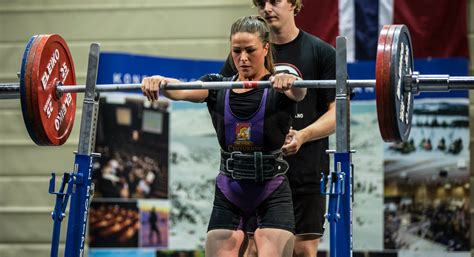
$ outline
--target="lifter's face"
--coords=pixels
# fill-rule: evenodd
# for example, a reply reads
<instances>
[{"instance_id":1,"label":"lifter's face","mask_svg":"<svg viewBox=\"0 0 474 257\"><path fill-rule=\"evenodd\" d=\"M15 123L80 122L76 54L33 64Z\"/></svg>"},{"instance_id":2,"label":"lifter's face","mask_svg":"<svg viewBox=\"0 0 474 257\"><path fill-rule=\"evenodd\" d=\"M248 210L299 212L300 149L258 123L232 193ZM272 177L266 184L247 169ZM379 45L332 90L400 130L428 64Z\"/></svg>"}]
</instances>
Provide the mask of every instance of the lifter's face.
<instances>
[{"instance_id":1,"label":"lifter's face","mask_svg":"<svg viewBox=\"0 0 474 257\"><path fill-rule=\"evenodd\" d=\"M265 62L265 58L268 53L269 44L268 43L264 45L260 39L258 33L237 32L237 33L231 36L231 48L232 56L234 64L237 69L239 73L239 78L242 80L257 80L266 74Z\"/></svg>"},{"instance_id":2,"label":"lifter's face","mask_svg":"<svg viewBox=\"0 0 474 257\"><path fill-rule=\"evenodd\" d=\"M294 19L294 14L295 6L291 4L288 0L259 0L256 2L259 15L265 18L271 27L272 29L279 30L283 28L286 24L293 24L289 22Z\"/></svg>"}]
</instances>

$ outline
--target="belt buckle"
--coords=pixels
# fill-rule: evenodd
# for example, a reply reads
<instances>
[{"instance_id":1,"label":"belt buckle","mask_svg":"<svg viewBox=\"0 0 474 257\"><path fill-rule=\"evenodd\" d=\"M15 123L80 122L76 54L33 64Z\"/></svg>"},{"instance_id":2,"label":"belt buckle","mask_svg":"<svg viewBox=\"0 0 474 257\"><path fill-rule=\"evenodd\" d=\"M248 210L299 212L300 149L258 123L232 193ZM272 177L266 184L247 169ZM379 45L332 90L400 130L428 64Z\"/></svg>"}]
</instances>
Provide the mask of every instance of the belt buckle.
<instances>
[{"instance_id":1,"label":"belt buckle","mask_svg":"<svg viewBox=\"0 0 474 257\"><path fill-rule=\"evenodd\" d=\"M234 170L229 168L229 163L235 159L233 158L235 154L241 154L243 153L239 151L235 151L230 153L230 157L226 160L225 165L226 170L228 171L233 179L239 179L235 177L234 176Z\"/></svg>"}]
</instances>

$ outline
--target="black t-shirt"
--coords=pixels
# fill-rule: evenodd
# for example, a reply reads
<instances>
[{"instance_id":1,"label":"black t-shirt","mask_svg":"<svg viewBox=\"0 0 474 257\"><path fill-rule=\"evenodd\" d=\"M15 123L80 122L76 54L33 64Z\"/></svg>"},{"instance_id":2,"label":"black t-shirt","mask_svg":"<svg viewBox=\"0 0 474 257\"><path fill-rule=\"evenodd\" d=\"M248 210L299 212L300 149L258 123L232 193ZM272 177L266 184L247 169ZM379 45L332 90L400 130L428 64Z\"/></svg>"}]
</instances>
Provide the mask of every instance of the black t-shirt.
<instances>
[{"instance_id":1,"label":"black t-shirt","mask_svg":"<svg viewBox=\"0 0 474 257\"><path fill-rule=\"evenodd\" d=\"M264 151L268 152L280 149L284 142L285 137L288 132L292 120L291 116L296 102L288 98L285 94L269 89L265 108L264 127L264 136L263 140L264 146ZM243 93L237 93L230 90L229 102L232 113L238 117L244 119L254 114L260 105L264 90L262 89L254 89ZM207 105L213 124L217 134L219 144L223 150L230 151L226 145L224 123L224 102L226 89L220 90L209 90L209 94L205 101ZM227 78L217 74L209 74L200 78L201 81L221 81L230 80L233 78ZM268 80L268 77L263 78Z\"/></svg>"},{"instance_id":2,"label":"black t-shirt","mask_svg":"<svg viewBox=\"0 0 474 257\"><path fill-rule=\"evenodd\" d=\"M274 44L273 47L277 72L286 72L298 75L305 80L331 80L335 79L335 51L333 47L318 38L300 30L298 36L292 41L286 44L278 45ZM288 176L291 187L294 194L308 193L315 193L319 192L319 182L321 177L320 172L328 172L329 168L329 157L325 152L328 148L328 138L308 142L302 146L297 154L286 158L290 165ZM298 102L294 111L293 128L299 130L304 128L311 124L322 116L328 109L328 104L335 100L335 89L308 89L305 99L300 102ZM225 76L229 76L235 74L228 59L221 72Z\"/></svg>"}]
</instances>

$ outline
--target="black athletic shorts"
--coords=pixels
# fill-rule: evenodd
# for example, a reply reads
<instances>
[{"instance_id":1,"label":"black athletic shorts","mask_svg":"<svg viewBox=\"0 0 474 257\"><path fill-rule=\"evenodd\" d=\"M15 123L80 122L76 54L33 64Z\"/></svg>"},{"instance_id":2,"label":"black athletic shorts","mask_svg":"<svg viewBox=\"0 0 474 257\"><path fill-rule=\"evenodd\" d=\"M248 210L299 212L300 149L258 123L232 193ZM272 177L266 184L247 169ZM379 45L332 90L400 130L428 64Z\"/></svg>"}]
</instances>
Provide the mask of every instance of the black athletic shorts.
<instances>
[{"instance_id":1,"label":"black athletic shorts","mask_svg":"<svg viewBox=\"0 0 474 257\"><path fill-rule=\"evenodd\" d=\"M290 187L286 178L279 187L272 193L257 207L255 219L253 219L254 224L254 231L257 227L262 228L271 228L282 229L294 233L295 229L293 207ZM249 217L243 217L242 212L238 207L228 200L216 185L214 204L209 223L208 231L216 229L228 229L232 230L243 229L245 230Z\"/></svg>"},{"instance_id":2,"label":"black athletic shorts","mask_svg":"<svg viewBox=\"0 0 474 257\"><path fill-rule=\"evenodd\" d=\"M315 236L318 238L322 236L324 232L325 217L326 209L326 196L316 193L314 194L301 194L293 195L292 199L294 208L295 217L295 235L300 236ZM257 229L256 217L250 217L246 223L243 230L251 234Z\"/></svg>"},{"instance_id":3,"label":"black athletic shorts","mask_svg":"<svg viewBox=\"0 0 474 257\"><path fill-rule=\"evenodd\" d=\"M326 208L326 196L318 193L312 194L303 194L293 195L293 201L295 217L296 231L295 235L314 235L320 238L323 234L325 229L324 228Z\"/></svg>"}]
</instances>

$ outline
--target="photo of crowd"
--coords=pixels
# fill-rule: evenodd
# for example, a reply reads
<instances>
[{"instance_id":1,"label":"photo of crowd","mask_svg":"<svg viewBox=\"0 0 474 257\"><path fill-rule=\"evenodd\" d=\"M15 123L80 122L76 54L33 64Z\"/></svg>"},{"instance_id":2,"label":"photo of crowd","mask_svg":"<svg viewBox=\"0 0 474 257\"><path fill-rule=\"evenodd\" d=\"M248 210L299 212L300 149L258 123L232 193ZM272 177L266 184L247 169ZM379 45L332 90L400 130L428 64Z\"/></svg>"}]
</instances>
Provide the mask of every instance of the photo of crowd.
<instances>
[{"instance_id":1,"label":"photo of crowd","mask_svg":"<svg viewBox=\"0 0 474 257\"><path fill-rule=\"evenodd\" d=\"M159 108L153 109L145 108L143 100L139 101L135 99L125 100L121 103L109 103L106 98L100 100L100 108L95 151L101 154L94 164L93 180L95 185L95 198L148 199L168 199L168 113Z\"/></svg>"},{"instance_id":2,"label":"photo of crowd","mask_svg":"<svg viewBox=\"0 0 474 257\"><path fill-rule=\"evenodd\" d=\"M464 164L459 162L453 163L446 159L438 161L428 160L409 161L405 160L393 161L386 161L385 166L386 171L385 184L384 217L385 221L384 236L384 245L386 249L396 249L422 251L468 251L470 238L469 197L469 177L468 170Z\"/></svg>"},{"instance_id":3,"label":"photo of crowd","mask_svg":"<svg viewBox=\"0 0 474 257\"><path fill-rule=\"evenodd\" d=\"M147 256L156 256L156 249L169 247L169 223L170 204L168 190L169 120L166 105L152 105L146 106L143 99L125 94L120 95L118 101L113 94L100 99L99 112L95 150L101 156L94 159L92 178L94 185L94 196L90 206L89 233L91 254L99 256L127 256L134 253Z\"/></svg>"},{"instance_id":4,"label":"photo of crowd","mask_svg":"<svg viewBox=\"0 0 474 257\"><path fill-rule=\"evenodd\" d=\"M413 248L410 241L415 238L429 241L433 244L438 245L437 248L448 251L469 251L469 245L470 223L468 206L467 202L447 201L423 204L402 204L395 200L386 204L385 217L387 225L385 232L385 247L389 249L408 249Z\"/></svg>"},{"instance_id":5,"label":"photo of crowd","mask_svg":"<svg viewBox=\"0 0 474 257\"><path fill-rule=\"evenodd\" d=\"M93 201L90 206L89 227L89 244L91 248L97 247L98 248L117 248L138 247L138 232L140 227L139 218L139 213L136 202L109 202Z\"/></svg>"},{"instance_id":6,"label":"photo of crowd","mask_svg":"<svg viewBox=\"0 0 474 257\"><path fill-rule=\"evenodd\" d=\"M167 186L168 182L167 169L158 163L158 161L146 155L139 155L124 151L114 150L111 151L108 147L98 147L97 149L101 152L102 156L94 165L94 180L96 191L96 198L122 198L126 199L147 198L167 198Z\"/></svg>"}]
</instances>

